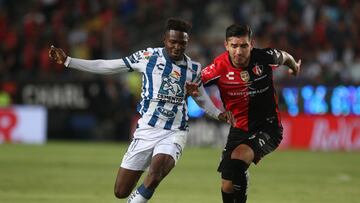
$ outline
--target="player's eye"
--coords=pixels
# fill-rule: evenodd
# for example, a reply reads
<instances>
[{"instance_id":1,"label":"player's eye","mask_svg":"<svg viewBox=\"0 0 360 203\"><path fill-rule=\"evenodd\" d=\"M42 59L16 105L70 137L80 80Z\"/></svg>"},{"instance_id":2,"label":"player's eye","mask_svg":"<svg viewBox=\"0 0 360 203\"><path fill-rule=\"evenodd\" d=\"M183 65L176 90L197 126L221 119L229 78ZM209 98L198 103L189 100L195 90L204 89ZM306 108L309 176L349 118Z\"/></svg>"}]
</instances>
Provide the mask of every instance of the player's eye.
<instances>
[{"instance_id":1,"label":"player's eye","mask_svg":"<svg viewBox=\"0 0 360 203\"><path fill-rule=\"evenodd\" d=\"M249 44L243 44L239 47L244 48L248 48L249 46Z\"/></svg>"}]
</instances>

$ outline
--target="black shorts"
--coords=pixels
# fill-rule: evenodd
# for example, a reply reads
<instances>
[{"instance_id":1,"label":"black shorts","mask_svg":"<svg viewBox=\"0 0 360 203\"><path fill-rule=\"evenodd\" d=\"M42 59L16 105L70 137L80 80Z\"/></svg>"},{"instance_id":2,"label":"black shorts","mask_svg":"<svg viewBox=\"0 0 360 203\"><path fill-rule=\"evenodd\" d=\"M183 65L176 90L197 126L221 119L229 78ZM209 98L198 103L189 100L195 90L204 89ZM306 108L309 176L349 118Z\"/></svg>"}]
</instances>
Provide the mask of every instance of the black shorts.
<instances>
[{"instance_id":1,"label":"black shorts","mask_svg":"<svg viewBox=\"0 0 360 203\"><path fill-rule=\"evenodd\" d=\"M252 133L236 128L231 127L228 137L227 142L222 154L222 159L219 165L218 170L222 175L223 179L231 180L232 175L230 163L232 153L235 148L241 144L245 144L252 148L255 156L253 161L256 165L260 160L261 158L275 150L279 145L282 139L282 135L283 129L277 126L270 126L256 132Z\"/></svg>"}]
</instances>

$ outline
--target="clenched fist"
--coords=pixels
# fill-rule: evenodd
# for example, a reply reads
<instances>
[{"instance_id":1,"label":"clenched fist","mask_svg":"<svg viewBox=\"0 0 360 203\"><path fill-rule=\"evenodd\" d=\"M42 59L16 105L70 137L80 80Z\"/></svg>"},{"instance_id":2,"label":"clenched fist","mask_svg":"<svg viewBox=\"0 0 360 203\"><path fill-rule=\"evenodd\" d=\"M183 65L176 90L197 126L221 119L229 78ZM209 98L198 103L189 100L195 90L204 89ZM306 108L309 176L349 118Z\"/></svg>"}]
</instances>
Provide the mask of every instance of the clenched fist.
<instances>
[{"instance_id":1,"label":"clenched fist","mask_svg":"<svg viewBox=\"0 0 360 203\"><path fill-rule=\"evenodd\" d=\"M57 48L52 45L50 48L49 53L49 57L57 63L60 64L64 64L65 60L66 60L67 56L64 51L60 48Z\"/></svg>"}]
</instances>

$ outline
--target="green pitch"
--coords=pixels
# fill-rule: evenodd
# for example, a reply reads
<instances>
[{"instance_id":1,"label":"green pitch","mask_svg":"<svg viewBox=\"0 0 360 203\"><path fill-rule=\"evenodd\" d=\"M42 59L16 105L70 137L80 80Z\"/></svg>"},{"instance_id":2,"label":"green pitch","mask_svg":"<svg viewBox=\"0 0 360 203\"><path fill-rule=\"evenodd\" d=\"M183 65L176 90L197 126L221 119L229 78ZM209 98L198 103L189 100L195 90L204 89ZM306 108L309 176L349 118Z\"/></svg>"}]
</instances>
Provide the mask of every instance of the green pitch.
<instances>
[{"instance_id":1,"label":"green pitch","mask_svg":"<svg viewBox=\"0 0 360 203\"><path fill-rule=\"evenodd\" d=\"M119 163L126 148L124 144L52 142L44 146L8 145L0 145L0 203L104 203L127 202L124 200L116 200L113 194L113 186ZM344 152L332 153L307 152L299 151L277 151L267 157L257 166L252 166L250 171L251 179L248 203L360 203L360 152L348 153ZM219 176L216 170L221 149L187 148L184 153L178 165L164 181L157 190L151 202L158 203L220 203L220 185Z\"/></svg>"}]
</instances>

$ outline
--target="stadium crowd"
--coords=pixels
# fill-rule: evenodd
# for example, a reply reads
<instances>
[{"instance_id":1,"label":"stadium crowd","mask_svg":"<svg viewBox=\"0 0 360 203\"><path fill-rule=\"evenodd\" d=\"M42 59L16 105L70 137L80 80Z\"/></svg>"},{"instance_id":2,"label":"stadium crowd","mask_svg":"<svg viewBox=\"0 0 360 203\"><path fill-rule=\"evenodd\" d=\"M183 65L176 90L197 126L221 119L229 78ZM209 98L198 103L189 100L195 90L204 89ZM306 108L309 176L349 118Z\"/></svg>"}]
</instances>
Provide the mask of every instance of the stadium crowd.
<instances>
[{"instance_id":1,"label":"stadium crowd","mask_svg":"<svg viewBox=\"0 0 360 203\"><path fill-rule=\"evenodd\" d=\"M223 50L224 30L226 26L233 22L242 22L250 24L254 31L256 39L256 46L263 47L271 46L286 50L303 59L303 70L297 82L318 83L326 84L335 81L342 83L360 83L360 27L358 23L360 19L360 2L353 0L285 0L267 1L263 0L241 1L232 0L228 1L212 0L156 0L152 1L142 0L96 0L92 1L82 0L76 1L54 0L29 0L20 2L8 0L0 0L0 79L34 78L53 77L59 78L78 77L81 73L75 74L64 71L64 67L51 63L48 57L48 50L51 44L64 48L71 56L90 59L101 58L114 58L127 55L141 47L161 45L161 40L158 36L162 29L164 18L171 16L180 16L191 21L193 26L192 40L188 54L205 64L209 63L212 58ZM288 78L280 75L277 81Z\"/></svg>"}]
</instances>

